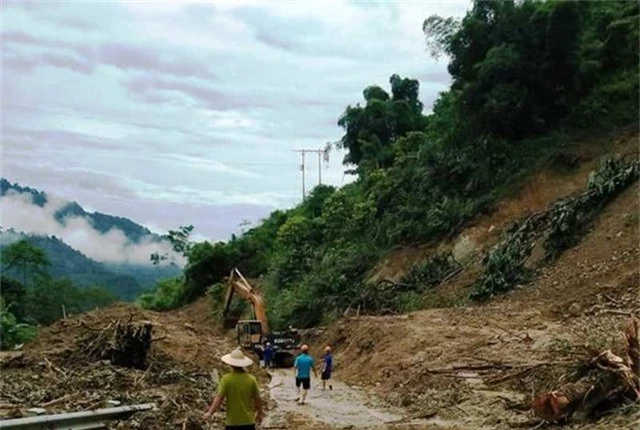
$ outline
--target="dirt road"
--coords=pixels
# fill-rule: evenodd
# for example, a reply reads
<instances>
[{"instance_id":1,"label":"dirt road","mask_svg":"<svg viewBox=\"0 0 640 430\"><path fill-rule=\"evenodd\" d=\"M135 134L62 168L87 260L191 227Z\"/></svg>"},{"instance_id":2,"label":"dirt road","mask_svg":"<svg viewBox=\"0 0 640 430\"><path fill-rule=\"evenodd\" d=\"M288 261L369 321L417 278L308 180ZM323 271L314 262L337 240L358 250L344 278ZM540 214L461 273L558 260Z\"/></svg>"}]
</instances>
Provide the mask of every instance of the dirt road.
<instances>
[{"instance_id":1,"label":"dirt road","mask_svg":"<svg viewBox=\"0 0 640 430\"><path fill-rule=\"evenodd\" d=\"M350 426L354 428L369 428L400 421L402 417L400 411L387 409L368 401L362 393L337 380L332 381L333 390L322 391L319 378L312 379L312 388L309 393L306 404L300 405L295 401L296 393L293 376L293 371L289 369L275 369L270 372L272 378L269 386L270 396L275 405L269 412L263 424L263 428L291 428L292 419L300 425L306 422L310 428L321 428L323 424L330 428L334 426Z\"/></svg>"}]
</instances>

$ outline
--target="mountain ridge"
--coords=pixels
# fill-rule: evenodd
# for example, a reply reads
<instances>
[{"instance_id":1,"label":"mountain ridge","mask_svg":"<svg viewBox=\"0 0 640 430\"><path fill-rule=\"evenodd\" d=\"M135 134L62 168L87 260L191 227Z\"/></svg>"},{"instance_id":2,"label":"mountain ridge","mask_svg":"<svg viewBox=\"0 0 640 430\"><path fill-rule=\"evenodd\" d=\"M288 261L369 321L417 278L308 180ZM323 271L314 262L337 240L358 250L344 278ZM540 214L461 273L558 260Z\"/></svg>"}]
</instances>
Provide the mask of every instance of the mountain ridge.
<instances>
[{"instance_id":1,"label":"mountain ridge","mask_svg":"<svg viewBox=\"0 0 640 430\"><path fill-rule=\"evenodd\" d=\"M147 237L151 238L155 241L161 241L163 236L158 235L152 232L147 228L125 217L107 214L100 212L88 212L78 203L74 201L69 201L55 212L54 216L56 220L61 226L65 226L69 218L81 217L86 219L94 229L100 233L105 233L114 228L121 230L132 243L139 243L143 237ZM30 194L32 204L43 207L50 201L46 192L27 186L23 186L18 183L12 183L5 178L0 178L0 196L4 197L12 191L21 194Z\"/></svg>"},{"instance_id":2,"label":"mountain ridge","mask_svg":"<svg viewBox=\"0 0 640 430\"><path fill-rule=\"evenodd\" d=\"M103 286L121 299L127 301L135 299L138 295L153 288L157 280L165 278L179 276L181 269L174 265L152 265L150 259L148 264L125 262L99 261L71 246L53 232L46 233L21 230L5 226L0 231L0 250L14 241L23 239L46 252L51 262L48 273L55 278L69 278L78 288L86 288L94 286ZM71 220L81 218L87 221L89 227L100 237L115 229L121 231L126 239L125 245L136 246L143 242L152 244L165 245L166 237L153 233L147 228L125 217L111 215L98 212L88 212L77 202L69 201L53 212L53 218L60 227L66 228ZM32 205L44 208L51 200L46 192L0 178L0 197L4 197L13 193L29 195Z\"/></svg>"}]
</instances>

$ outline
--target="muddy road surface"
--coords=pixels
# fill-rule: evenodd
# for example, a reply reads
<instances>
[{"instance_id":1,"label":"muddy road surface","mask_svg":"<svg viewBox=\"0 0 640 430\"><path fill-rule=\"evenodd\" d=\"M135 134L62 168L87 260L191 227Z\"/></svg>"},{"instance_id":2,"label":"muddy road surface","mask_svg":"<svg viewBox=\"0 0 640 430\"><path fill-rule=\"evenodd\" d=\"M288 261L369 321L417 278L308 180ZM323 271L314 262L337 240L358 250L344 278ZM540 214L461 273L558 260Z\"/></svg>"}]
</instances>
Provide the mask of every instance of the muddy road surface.
<instances>
[{"instance_id":1,"label":"muddy road surface","mask_svg":"<svg viewBox=\"0 0 640 430\"><path fill-rule=\"evenodd\" d=\"M331 380L332 390L327 389L322 391L320 378L312 378L312 386L305 404L299 405L296 401L297 394L294 382L293 369L274 369L270 371L271 377L269 389L272 405L262 426L267 429L312 428L342 428L346 426L350 428L377 428L388 424L401 422L403 417L400 411L383 407L379 401L377 404L358 390L336 380Z\"/></svg>"}]
</instances>

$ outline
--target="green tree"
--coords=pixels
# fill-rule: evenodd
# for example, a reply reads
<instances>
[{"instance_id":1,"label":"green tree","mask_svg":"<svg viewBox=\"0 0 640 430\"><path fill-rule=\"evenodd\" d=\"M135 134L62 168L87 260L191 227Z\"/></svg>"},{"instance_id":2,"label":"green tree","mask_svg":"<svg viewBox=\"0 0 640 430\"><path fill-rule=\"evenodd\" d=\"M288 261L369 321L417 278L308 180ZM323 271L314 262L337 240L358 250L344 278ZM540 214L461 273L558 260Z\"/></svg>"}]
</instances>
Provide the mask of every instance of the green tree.
<instances>
[{"instance_id":1,"label":"green tree","mask_svg":"<svg viewBox=\"0 0 640 430\"><path fill-rule=\"evenodd\" d=\"M363 92L365 105L348 106L337 123L345 130L345 134L338 145L347 150L343 163L357 166L357 171L361 176L377 168L387 168L393 163L394 155L391 146L399 137L411 131L423 130L426 124L422 111L423 106L418 97L419 87L419 82L413 79L403 78L395 74L390 77L391 91L391 96L381 88L377 86L368 87Z\"/></svg>"},{"instance_id":2,"label":"green tree","mask_svg":"<svg viewBox=\"0 0 640 430\"><path fill-rule=\"evenodd\" d=\"M68 315L79 313L83 311L81 298L79 293L70 280L66 279L48 279L37 283L34 287L29 290L28 309L28 314L39 323L44 325L48 325L63 317L65 313Z\"/></svg>"},{"instance_id":3,"label":"green tree","mask_svg":"<svg viewBox=\"0 0 640 430\"><path fill-rule=\"evenodd\" d=\"M160 310L167 310L174 309L184 304L183 282L182 278L169 278L158 281L153 292L141 295L138 300L138 304L145 309Z\"/></svg>"},{"instance_id":4,"label":"green tree","mask_svg":"<svg viewBox=\"0 0 640 430\"><path fill-rule=\"evenodd\" d=\"M35 276L47 274L45 270L50 264L49 259L44 251L32 245L27 240L22 239L2 249L0 256L1 263L5 270L15 270L20 276L23 285L28 285L33 282Z\"/></svg>"},{"instance_id":5,"label":"green tree","mask_svg":"<svg viewBox=\"0 0 640 430\"><path fill-rule=\"evenodd\" d=\"M170 230L167 239L171 243L173 251L184 257L188 257L190 250L194 243L190 239L191 232L193 231L194 227L192 224L187 226L181 226L176 230ZM157 252L151 253L150 259L154 265L160 264L163 261L170 260L170 257L168 253L160 254Z\"/></svg>"},{"instance_id":6,"label":"green tree","mask_svg":"<svg viewBox=\"0 0 640 430\"><path fill-rule=\"evenodd\" d=\"M27 288L20 282L5 276L1 276L0 279L0 296L4 302L8 311L9 311L15 316L18 321L24 321L27 315L26 313L27 299Z\"/></svg>"}]
</instances>

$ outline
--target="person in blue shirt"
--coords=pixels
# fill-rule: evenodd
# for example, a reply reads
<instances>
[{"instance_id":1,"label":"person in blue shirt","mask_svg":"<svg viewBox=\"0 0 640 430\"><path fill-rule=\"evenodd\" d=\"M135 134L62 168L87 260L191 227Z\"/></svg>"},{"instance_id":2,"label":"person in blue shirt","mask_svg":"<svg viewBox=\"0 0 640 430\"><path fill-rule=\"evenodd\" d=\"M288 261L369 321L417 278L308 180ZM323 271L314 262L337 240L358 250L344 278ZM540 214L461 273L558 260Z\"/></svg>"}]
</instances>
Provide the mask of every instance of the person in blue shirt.
<instances>
[{"instance_id":1,"label":"person in blue shirt","mask_svg":"<svg viewBox=\"0 0 640 430\"><path fill-rule=\"evenodd\" d=\"M323 357L323 365L321 375L322 385L322 389L325 390L326 388L326 383L330 380L333 367L333 359L331 347L327 346L325 349L325 353ZM329 382L329 389L332 390L332 386Z\"/></svg>"},{"instance_id":2,"label":"person in blue shirt","mask_svg":"<svg viewBox=\"0 0 640 430\"><path fill-rule=\"evenodd\" d=\"M263 358L265 363L265 367L269 368L272 367L272 362L274 353L274 349L273 348L269 342L267 342L263 351Z\"/></svg>"},{"instance_id":3,"label":"person in blue shirt","mask_svg":"<svg viewBox=\"0 0 640 430\"><path fill-rule=\"evenodd\" d=\"M301 346L301 353L296 358L294 362L295 374L295 380L298 396L296 399L300 404L304 404L307 396L308 391L310 388L310 378L312 371L315 378L317 375L314 359L308 354L309 346L305 344ZM300 391L302 385L302 396Z\"/></svg>"}]
</instances>

